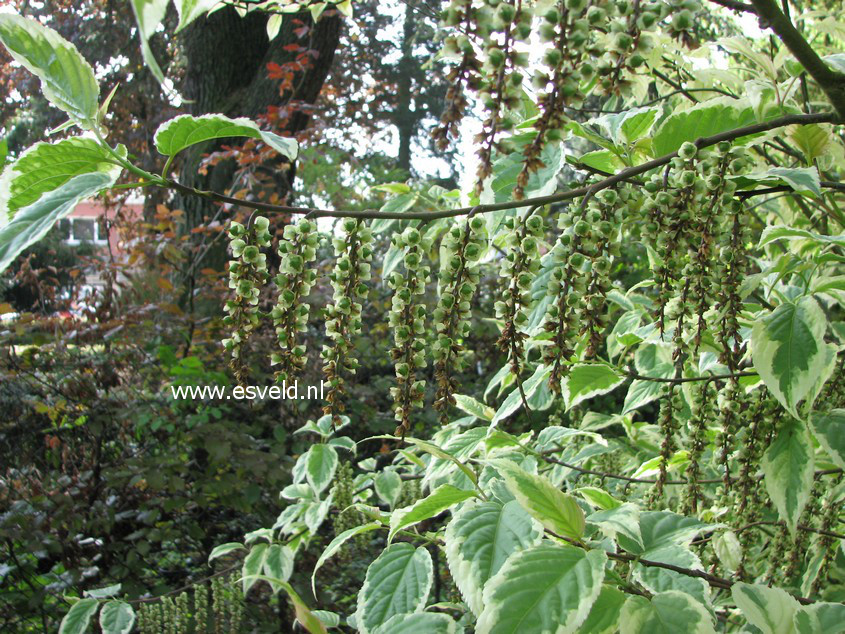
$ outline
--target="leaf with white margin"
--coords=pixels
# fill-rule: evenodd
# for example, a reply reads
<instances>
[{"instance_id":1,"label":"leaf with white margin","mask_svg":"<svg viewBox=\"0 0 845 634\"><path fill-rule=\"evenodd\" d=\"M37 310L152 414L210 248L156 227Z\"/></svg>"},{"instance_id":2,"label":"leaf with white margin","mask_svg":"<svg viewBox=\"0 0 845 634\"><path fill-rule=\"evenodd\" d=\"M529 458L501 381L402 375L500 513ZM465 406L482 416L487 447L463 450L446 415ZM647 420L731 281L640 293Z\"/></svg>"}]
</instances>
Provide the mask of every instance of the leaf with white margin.
<instances>
[{"instance_id":1,"label":"leaf with white margin","mask_svg":"<svg viewBox=\"0 0 845 634\"><path fill-rule=\"evenodd\" d=\"M495 411L490 407L467 395L455 394L454 397L456 407L464 412L482 420L491 421L495 415Z\"/></svg>"},{"instance_id":2,"label":"leaf with white margin","mask_svg":"<svg viewBox=\"0 0 845 634\"><path fill-rule=\"evenodd\" d=\"M245 558L242 567L242 576L243 592L245 595L257 580L256 575L261 575L268 552L268 544L263 542L253 546Z\"/></svg>"},{"instance_id":3,"label":"leaf with white margin","mask_svg":"<svg viewBox=\"0 0 845 634\"><path fill-rule=\"evenodd\" d=\"M476 616L480 615L483 609L482 593L486 582L498 572L509 556L518 551L539 544L543 535L542 527L514 500L503 505L497 502L487 502L465 507L456 513L446 528L444 540L447 560L451 574L466 603Z\"/></svg>"},{"instance_id":4,"label":"leaf with white margin","mask_svg":"<svg viewBox=\"0 0 845 634\"><path fill-rule=\"evenodd\" d=\"M484 608L479 618L476 630L478 634L545 634L552 631L558 634L573 634L587 618L593 604L601 591L607 557L602 550L586 551L572 546L547 543L536 546L514 553L484 588L483 596Z\"/></svg>"},{"instance_id":5,"label":"leaf with white margin","mask_svg":"<svg viewBox=\"0 0 845 634\"><path fill-rule=\"evenodd\" d=\"M72 605L68 612L63 618L60 624L59 630L59 634L82 634L87 631L91 620L99 607L99 601L94 598L83 598Z\"/></svg>"},{"instance_id":6,"label":"leaf with white margin","mask_svg":"<svg viewBox=\"0 0 845 634\"><path fill-rule=\"evenodd\" d=\"M429 634L456 634L462 630L454 620L445 614L428 612L419 612L421 613L395 615L382 625L373 630L373 634L418 634L422 632Z\"/></svg>"},{"instance_id":7,"label":"leaf with white margin","mask_svg":"<svg viewBox=\"0 0 845 634\"><path fill-rule=\"evenodd\" d=\"M358 594L357 607L355 618L360 632L368 634L397 614L408 614L422 611L428 597L433 580L433 567L430 553L423 547L415 548L407 542L390 544L367 569L364 583Z\"/></svg>"},{"instance_id":8,"label":"leaf with white margin","mask_svg":"<svg viewBox=\"0 0 845 634\"><path fill-rule=\"evenodd\" d=\"M578 634L612 634L617 631L622 607L625 602L626 597L625 593L611 586L604 586L594 603L587 618L578 630Z\"/></svg>"},{"instance_id":9,"label":"leaf with white margin","mask_svg":"<svg viewBox=\"0 0 845 634\"><path fill-rule=\"evenodd\" d=\"M316 534L319 528L325 520L331 508L333 496L329 495L326 499L319 502L312 502L305 511L303 519L311 534Z\"/></svg>"},{"instance_id":10,"label":"leaf with white margin","mask_svg":"<svg viewBox=\"0 0 845 634\"><path fill-rule=\"evenodd\" d=\"M644 548L639 522L640 508L630 503L625 503L617 507L596 512L587 517L587 521L599 526L603 532L613 539L619 534L624 535L640 547Z\"/></svg>"},{"instance_id":11,"label":"leaf with white margin","mask_svg":"<svg viewBox=\"0 0 845 634\"><path fill-rule=\"evenodd\" d=\"M715 529L720 525L703 523L695 518L681 515L668 511L646 511L640 513L640 529L643 547L622 535L618 535L619 545L625 550L634 554L640 555L649 550L655 550L665 546L677 545L686 546L702 531Z\"/></svg>"},{"instance_id":12,"label":"leaf with white margin","mask_svg":"<svg viewBox=\"0 0 845 634\"><path fill-rule=\"evenodd\" d=\"M391 541L398 531L433 517L457 504L475 496L475 492L456 488L449 484L443 484L432 492L426 497L418 500L413 504L393 512L390 519L390 530L387 541Z\"/></svg>"},{"instance_id":13,"label":"leaf with white margin","mask_svg":"<svg viewBox=\"0 0 845 634\"><path fill-rule=\"evenodd\" d=\"M280 136L268 131L263 131L251 120L244 118L233 119L220 114L208 114L197 117L190 115L180 115L162 124L155 133L154 140L157 150L163 155L172 156L192 145L219 138L242 137L257 139L262 141L284 156L292 160L296 158L299 146L294 139Z\"/></svg>"},{"instance_id":14,"label":"leaf with white margin","mask_svg":"<svg viewBox=\"0 0 845 634\"><path fill-rule=\"evenodd\" d=\"M834 409L828 412L814 412L810 415L809 420L814 436L827 453L833 462L839 467L845 469L845 409Z\"/></svg>"},{"instance_id":15,"label":"leaf with white margin","mask_svg":"<svg viewBox=\"0 0 845 634\"><path fill-rule=\"evenodd\" d=\"M113 167L109 171L85 173L75 176L54 190L43 195L35 202L17 212L14 217L6 222L0 215L0 272L4 271L23 250L47 234L56 222L71 213L78 203L93 196L115 183L121 171L120 167Z\"/></svg>"},{"instance_id":16,"label":"leaf with white margin","mask_svg":"<svg viewBox=\"0 0 845 634\"><path fill-rule=\"evenodd\" d=\"M243 544L234 542L229 542L217 546L213 549L208 558L209 562L215 559L237 550L242 550L246 548Z\"/></svg>"},{"instance_id":17,"label":"leaf with white margin","mask_svg":"<svg viewBox=\"0 0 845 634\"><path fill-rule=\"evenodd\" d=\"M805 408L810 408L822 386L832 371L835 360L836 347L823 341L827 320L817 301L811 296L804 296L795 303L783 303L770 313L756 319L752 331L751 343L754 368L758 373L771 393L795 418L802 419L798 409L798 404L805 400Z\"/></svg>"},{"instance_id":18,"label":"leaf with white margin","mask_svg":"<svg viewBox=\"0 0 845 634\"><path fill-rule=\"evenodd\" d=\"M393 509L401 494L402 488L402 480L400 475L395 471L383 471L375 476L374 481L374 489L379 498L392 509Z\"/></svg>"},{"instance_id":19,"label":"leaf with white margin","mask_svg":"<svg viewBox=\"0 0 845 634\"><path fill-rule=\"evenodd\" d=\"M812 441L806 426L803 422L793 419L782 420L774 440L765 453L761 461L766 488L776 507L779 515L787 524L793 535L800 517L810 498L814 479L814 451Z\"/></svg>"},{"instance_id":20,"label":"leaf with white margin","mask_svg":"<svg viewBox=\"0 0 845 634\"><path fill-rule=\"evenodd\" d=\"M341 548L346 541L357 535L372 531L383 527L382 523L373 522L348 529L337 535L328 545L324 550L316 562L315 567L312 573L312 591L316 597L316 588L315 584L316 574L320 567Z\"/></svg>"},{"instance_id":21,"label":"leaf with white margin","mask_svg":"<svg viewBox=\"0 0 845 634\"><path fill-rule=\"evenodd\" d=\"M734 600L748 621L764 634L793 634L793 617L802 607L795 599L782 589L755 584L750 584L739 582L732 585L731 592Z\"/></svg>"},{"instance_id":22,"label":"leaf with white margin","mask_svg":"<svg viewBox=\"0 0 845 634\"><path fill-rule=\"evenodd\" d=\"M443 445L443 450L458 461L465 461L474 455L488 434L489 427L473 427L449 438ZM440 483L440 479L454 470L455 464L454 460L449 460L435 456L430 462L426 470L426 474L422 485L436 485Z\"/></svg>"},{"instance_id":23,"label":"leaf with white margin","mask_svg":"<svg viewBox=\"0 0 845 634\"><path fill-rule=\"evenodd\" d=\"M294 561L294 553L287 545L273 544L268 547L264 560L263 569L265 575L272 578L284 581L288 581L293 571ZM274 594L283 588L275 582L271 582Z\"/></svg>"},{"instance_id":24,"label":"leaf with white margin","mask_svg":"<svg viewBox=\"0 0 845 634\"><path fill-rule=\"evenodd\" d=\"M0 40L6 47L13 59L39 78L44 96L55 106L67 113L71 119L85 129L91 129L96 125L95 121L99 103L99 86L92 68L73 45L52 29L36 21L15 14L1 13L0 18Z\"/></svg>"},{"instance_id":25,"label":"leaf with white margin","mask_svg":"<svg viewBox=\"0 0 845 634\"><path fill-rule=\"evenodd\" d=\"M584 533L585 525L584 513L574 498L555 487L546 477L528 473L509 460L498 460L494 465L503 477L507 488L521 506L544 526L557 534L579 540Z\"/></svg>"},{"instance_id":26,"label":"leaf with white margin","mask_svg":"<svg viewBox=\"0 0 845 634\"><path fill-rule=\"evenodd\" d=\"M329 485L334 477L338 464L338 456L335 448L327 444L319 443L311 446L307 452L299 460L303 462L305 477L311 487L319 494Z\"/></svg>"},{"instance_id":27,"label":"leaf with white margin","mask_svg":"<svg viewBox=\"0 0 845 634\"><path fill-rule=\"evenodd\" d=\"M627 599L623 607L620 622L620 634L711 634L715 634L711 616L701 604L688 595L678 591L670 591L654 595L650 601L642 596L632 596Z\"/></svg>"},{"instance_id":28,"label":"leaf with white margin","mask_svg":"<svg viewBox=\"0 0 845 634\"><path fill-rule=\"evenodd\" d=\"M563 383L562 389L567 411L580 403L596 396L605 394L610 392L627 380L625 376L620 374L610 365L602 363L582 363L573 365Z\"/></svg>"},{"instance_id":29,"label":"leaf with white margin","mask_svg":"<svg viewBox=\"0 0 845 634\"><path fill-rule=\"evenodd\" d=\"M134 610L128 603L121 601L109 601L104 604L99 615L99 622L103 634L129 634L134 626L136 616Z\"/></svg>"},{"instance_id":30,"label":"leaf with white margin","mask_svg":"<svg viewBox=\"0 0 845 634\"><path fill-rule=\"evenodd\" d=\"M842 634L845 630L845 605L838 603L819 603L801 607L793 616L796 634L815 634L819 632L826 634Z\"/></svg>"}]
</instances>

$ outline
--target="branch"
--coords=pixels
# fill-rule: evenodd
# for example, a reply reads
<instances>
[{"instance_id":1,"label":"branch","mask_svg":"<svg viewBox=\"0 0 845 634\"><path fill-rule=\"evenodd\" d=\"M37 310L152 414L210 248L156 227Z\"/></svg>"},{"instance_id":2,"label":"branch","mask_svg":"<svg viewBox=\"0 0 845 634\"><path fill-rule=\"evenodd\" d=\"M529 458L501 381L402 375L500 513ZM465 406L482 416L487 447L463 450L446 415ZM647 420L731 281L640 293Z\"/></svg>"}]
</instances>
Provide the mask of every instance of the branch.
<instances>
[{"instance_id":1,"label":"branch","mask_svg":"<svg viewBox=\"0 0 845 634\"><path fill-rule=\"evenodd\" d=\"M733 374L713 375L694 377L689 377L667 378L641 375L633 371L628 371L627 376L636 380L655 382L661 382L677 384L682 383L703 381L707 382L733 378L749 377L759 375L755 372L738 372Z\"/></svg>"},{"instance_id":2,"label":"branch","mask_svg":"<svg viewBox=\"0 0 845 634\"><path fill-rule=\"evenodd\" d=\"M593 184L545 196L452 209L412 212L381 212L374 210L334 210L278 205L256 201L242 200L211 191L195 189L173 180L165 180L163 185L184 194L196 196L217 202L235 205L254 210L272 213L303 214L309 217L347 217L365 219L430 220L480 213L547 205L591 195L637 176L666 165L678 155L676 151L642 164L624 169L617 173ZM693 143L700 149L712 146L724 141L731 141L741 137L758 134L774 129L795 124L832 123L839 120L835 113L788 114L765 122L738 128L707 137L700 137Z\"/></svg>"},{"instance_id":3,"label":"branch","mask_svg":"<svg viewBox=\"0 0 845 634\"><path fill-rule=\"evenodd\" d=\"M845 75L837 72L830 68L795 27L787 16L783 13L774 0L751 0L756 12L760 18L761 26L767 26L772 29L823 90L836 110L841 120L845 120Z\"/></svg>"},{"instance_id":4,"label":"branch","mask_svg":"<svg viewBox=\"0 0 845 634\"><path fill-rule=\"evenodd\" d=\"M741 12L756 13L754 6L735 0L709 0L712 2L723 7Z\"/></svg>"},{"instance_id":5,"label":"branch","mask_svg":"<svg viewBox=\"0 0 845 634\"><path fill-rule=\"evenodd\" d=\"M716 576L700 570L686 568L667 563L640 558L626 553L612 552L605 552L608 558L619 561L638 563L643 566L661 568L679 573L686 576L703 579L712 587L729 591L735 582L729 579ZM548 533L575 546L588 550L584 544L577 540L560 535L547 529ZM807 606L816 602L806 597L795 596L794 598L802 604Z\"/></svg>"}]
</instances>

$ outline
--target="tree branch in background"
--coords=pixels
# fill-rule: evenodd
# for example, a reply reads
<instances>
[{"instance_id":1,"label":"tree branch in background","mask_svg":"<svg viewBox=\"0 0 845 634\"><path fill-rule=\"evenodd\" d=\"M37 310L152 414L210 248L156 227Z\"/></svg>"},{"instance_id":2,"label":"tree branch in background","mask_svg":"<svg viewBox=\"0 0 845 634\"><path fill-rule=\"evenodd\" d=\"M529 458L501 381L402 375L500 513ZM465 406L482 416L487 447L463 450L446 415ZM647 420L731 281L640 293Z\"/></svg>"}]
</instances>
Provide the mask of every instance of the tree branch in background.
<instances>
[{"instance_id":1,"label":"tree branch in background","mask_svg":"<svg viewBox=\"0 0 845 634\"><path fill-rule=\"evenodd\" d=\"M773 0L751 0L763 26L771 28L820 86L830 100L839 115L840 120L845 120L845 75L834 71L815 51Z\"/></svg>"}]
</instances>

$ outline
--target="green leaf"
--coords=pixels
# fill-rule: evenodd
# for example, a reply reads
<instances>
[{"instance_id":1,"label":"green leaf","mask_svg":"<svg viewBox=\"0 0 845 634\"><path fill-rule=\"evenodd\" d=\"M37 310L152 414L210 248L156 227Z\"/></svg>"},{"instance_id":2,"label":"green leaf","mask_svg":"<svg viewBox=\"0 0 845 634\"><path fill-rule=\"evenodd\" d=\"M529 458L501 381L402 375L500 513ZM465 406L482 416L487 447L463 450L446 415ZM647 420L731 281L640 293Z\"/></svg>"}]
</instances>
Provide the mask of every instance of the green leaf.
<instances>
[{"instance_id":1,"label":"green leaf","mask_svg":"<svg viewBox=\"0 0 845 634\"><path fill-rule=\"evenodd\" d=\"M559 535L579 540L583 535L585 527L585 520L583 512L573 497L559 490L546 477L528 473L509 460L501 460L494 463L504 478L507 488L522 507L545 527Z\"/></svg>"},{"instance_id":2,"label":"green leaf","mask_svg":"<svg viewBox=\"0 0 845 634\"><path fill-rule=\"evenodd\" d=\"M59 634L82 634L87 631L91 619L97 611L99 607L99 601L94 598L83 598L72 605L68 612L62 620L59 629Z\"/></svg>"},{"instance_id":3,"label":"green leaf","mask_svg":"<svg viewBox=\"0 0 845 634\"><path fill-rule=\"evenodd\" d=\"M574 160L573 162L582 164L608 174L613 174L624 165L617 155L609 150L597 150L583 154L580 158Z\"/></svg>"},{"instance_id":4,"label":"green leaf","mask_svg":"<svg viewBox=\"0 0 845 634\"><path fill-rule=\"evenodd\" d=\"M826 318L814 297L803 297L796 303L783 303L769 314L755 320L751 340L754 367L770 391L784 407L796 418L801 418L798 409L799 402L806 401L805 408L809 409L832 370L835 359L835 347L823 341L826 324Z\"/></svg>"},{"instance_id":5,"label":"green leaf","mask_svg":"<svg viewBox=\"0 0 845 634\"><path fill-rule=\"evenodd\" d=\"M163 20L170 0L131 0L132 7L136 18L141 45L143 59L150 71L164 88L165 82L165 76L150 47L149 40Z\"/></svg>"},{"instance_id":6,"label":"green leaf","mask_svg":"<svg viewBox=\"0 0 845 634\"><path fill-rule=\"evenodd\" d=\"M805 124L793 126L789 128L789 138L804 155L808 164L813 164L816 159L822 157L830 144L831 138L831 132L827 127L817 124Z\"/></svg>"},{"instance_id":7,"label":"green leaf","mask_svg":"<svg viewBox=\"0 0 845 634\"><path fill-rule=\"evenodd\" d=\"M45 194L35 202L28 206L19 210L12 219L6 222L4 216L0 214L0 272L4 271L24 249L46 235L55 223L69 214L79 202L94 196L102 190L113 185L120 173L120 168L114 168L107 172L93 172L75 176L56 189Z\"/></svg>"},{"instance_id":8,"label":"green leaf","mask_svg":"<svg viewBox=\"0 0 845 634\"><path fill-rule=\"evenodd\" d=\"M380 499L393 509L402 492L402 480L399 474L394 471L383 471L375 476L374 481L374 488L376 493Z\"/></svg>"},{"instance_id":9,"label":"green leaf","mask_svg":"<svg viewBox=\"0 0 845 634\"><path fill-rule=\"evenodd\" d=\"M178 33L196 19L203 15L220 3L220 0L176 0L176 6L179 17L179 22L176 31Z\"/></svg>"},{"instance_id":10,"label":"green leaf","mask_svg":"<svg viewBox=\"0 0 845 634\"><path fill-rule=\"evenodd\" d=\"M730 588L734 600L748 621L764 634L793 634L793 617L801 608L800 604L792 597L782 589L760 585L737 582Z\"/></svg>"},{"instance_id":11,"label":"green leaf","mask_svg":"<svg viewBox=\"0 0 845 634\"><path fill-rule=\"evenodd\" d=\"M271 544L268 548L264 560L263 571L267 576L284 581L288 581L293 571L294 561L294 553L287 545ZM277 583L271 583L274 594L283 588Z\"/></svg>"},{"instance_id":12,"label":"green leaf","mask_svg":"<svg viewBox=\"0 0 845 634\"><path fill-rule=\"evenodd\" d=\"M213 549L208 558L209 562L236 550L246 549L243 544L234 542L226 543L217 546Z\"/></svg>"},{"instance_id":13,"label":"green leaf","mask_svg":"<svg viewBox=\"0 0 845 634\"><path fill-rule=\"evenodd\" d=\"M402 213L412 210L418 201L419 195L415 192L407 192L399 195L389 200L378 210L383 213ZM382 233L392 228L400 222L398 219L386 219L380 218L373 221L370 226L371 230L374 234ZM385 265L384 277L395 267L395 263L390 269ZM399 252L400 256L404 253L404 249L394 249ZM401 261L401 256L398 260Z\"/></svg>"},{"instance_id":14,"label":"green leaf","mask_svg":"<svg viewBox=\"0 0 845 634\"><path fill-rule=\"evenodd\" d=\"M128 603L121 601L109 601L104 604L100 613L99 620L103 634L129 634L134 626L136 616L134 610Z\"/></svg>"},{"instance_id":15,"label":"green leaf","mask_svg":"<svg viewBox=\"0 0 845 634\"><path fill-rule=\"evenodd\" d=\"M317 572L322 565L337 552L339 551L343 544L354 536L382 528L382 524L377 522L373 522L348 529L337 535L328 545L324 550L318 559L312 574L312 591L316 597L315 581Z\"/></svg>"},{"instance_id":16,"label":"green leaf","mask_svg":"<svg viewBox=\"0 0 845 634\"><path fill-rule=\"evenodd\" d=\"M299 146L294 139L280 136L268 131L263 131L251 120L244 118L233 119L220 114L208 114L198 117L187 115L181 115L162 124L155 133L154 140L157 150L163 155L172 156L193 145L217 138L246 137L261 140L282 155L292 160L296 158Z\"/></svg>"},{"instance_id":17,"label":"green leaf","mask_svg":"<svg viewBox=\"0 0 845 634\"><path fill-rule=\"evenodd\" d=\"M845 470L845 409L834 409L825 413L813 412L809 419L812 430L815 437L836 465Z\"/></svg>"},{"instance_id":18,"label":"green leaf","mask_svg":"<svg viewBox=\"0 0 845 634\"><path fill-rule=\"evenodd\" d=\"M492 421L495 415L495 411L490 407L469 396L459 394L454 394L457 408L481 420Z\"/></svg>"},{"instance_id":19,"label":"green leaf","mask_svg":"<svg viewBox=\"0 0 845 634\"><path fill-rule=\"evenodd\" d=\"M742 560L742 546L736 534L732 531L727 531L717 536L713 541L714 550L719 560L726 569L732 572L737 570L741 564Z\"/></svg>"},{"instance_id":20,"label":"green leaf","mask_svg":"<svg viewBox=\"0 0 845 634\"><path fill-rule=\"evenodd\" d=\"M621 591L613 587L603 586L599 595L595 601L587 618L578 630L578 634L612 634L617 631L622 607L625 602L626 595Z\"/></svg>"},{"instance_id":21,"label":"green leaf","mask_svg":"<svg viewBox=\"0 0 845 634\"><path fill-rule=\"evenodd\" d=\"M497 411L490 425L495 425L502 421L522 407L522 399L518 387L507 396ZM523 382L523 388L526 398L530 398L542 383L547 380L551 373L552 369L540 364L530 378Z\"/></svg>"},{"instance_id":22,"label":"green leaf","mask_svg":"<svg viewBox=\"0 0 845 634\"><path fill-rule=\"evenodd\" d=\"M791 532L795 532L798 521L809 499L813 484L814 474L814 453L811 439L805 423L794 419L782 420L776 437L763 456L761 464L765 479L766 488L781 517L787 524Z\"/></svg>"},{"instance_id":23,"label":"green leaf","mask_svg":"<svg viewBox=\"0 0 845 634\"><path fill-rule=\"evenodd\" d=\"M122 584L119 583L108 586L84 591L82 596L100 599L111 598L117 596L121 590Z\"/></svg>"},{"instance_id":24,"label":"green leaf","mask_svg":"<svg viewBox=\"0 0 845 634\"><path fill-rule=\"evenodd\" d=\"M739 189L751 189L755 186L760 184L771 186L786 184L798 193L815 196L822 196L819 173L817 167L801 168L787 168L775 167L763 172L755 172L741 175L733 179Z\"/></svg>"},{"instance_id":25,"label":"green leaf","mask_svg":"<svg viewBox=\"0 0 845 634\"><path fill-rule=\"evenodd\" d=\"M456 634L459 630L457 623L447 615L438 613L426 612L396 615L374 630L372 634L418 634L422 632L429 634Z\"/></svg>"},{"instance_id":26,"label":"green leaf","mask_svg":"<svg viewBox=\"0 0 845 634\"><path fill-rule=\"evenodd\" d=\"M603 510L607 510L619 507L622 503L605 491L595 487L582 487L575 490L578 493L590 504Z\"/></svg>"},{"instance_id":27,"label":"green leaf","mask_svg":"<svg viewBox=\"0 0 845 634\"><path fill-rule=\"evenodd\" d=\"M310 486L319 494L329 485L334 477L338 464L338 456L335 448L327 444L320 443L312 445L303 457L305 469L305 476Z\"/></svg>"},{"instance_id":28,"label":"green leaf","mask_svg":"<svg viewBox=\"0 0 845 634\"><path fill-rule=\"evenodd\" d=\"M670 591L655 595L649 600L640 596L632 596L627 599L623 607L620 622L620 634L716 634L710 616L704 607L688 595L677 591Z\"/></svg>"},{"instance_id":29,"label":"green leaf","mask_svg":"<svg viewBox=\"0 0 845 634\"><path fill-rule=\"evenodd\" d=\"M837 235L828 236L812 232L807 230L795 228L783 225L775 225L766 227L761 235L758 247L764 246L776 240L783 239L787 240L800 239L807 239L822 245L826 244L845 245L845 236Z\"/></svg>"},{"instance_id":30,"label":"green leaf","mask_svg":"<svg viewBox=\"0 0 845 634\"><path fill-rule=\"evenodd\" d=\"M426 603L433 579L433 568L430 554L424 547L414 548L410 543L402 542L389 545L368 568L364 583L358 594L357 609L355 616L357 627L363 634L367 634L388 621L392 616L420 612Z\"/></svg>"},{"instance_id":31,"label":"green leaf","mask_svg":"<svg viewBox=\"0 0 845 634\"><path fill-rule=\"evenodd\" d=\"M586 619L601 590L607 558L604 552L597 550L587 552L577 547L545 544L519 551L512 555L500 570L485 586L483 595L484 609L479 618L476 630L478 634L525 634L555 632L559 634L575 633Z\"/></svg>"},{"instance_id":32,"label":"green leaf","mask_svg":"<svg viewBox=\"0 0 845 634\"><path fill-rule=\"evenodd\" d=\"M613 390L624 382L626 377L617 373L610 365L602 363L583 364L579 363L572 366L568 375L564 381L563 392L567 410L588 399L598 395L605 394Z\"/></svg>"},{"instance_id":33,"label":"green leaf","mask_svg":"<svg viewBox=\"0 0 845 634\"><path fill-rule=\"evenodd\" d=\"M0 216L12 218L18 210L34 203L45 194L59 188L74 177L82 174L99 172L107 173L118 168L113 164L114 159L109 156L104 148L91 138L76 137L62 140L55 143L38 143L30 147L12 164L5 170L0 178ZM121 153L126 154L122 147Z\"/></svg>"},{"instance_id":34,"label":"green leaf","mask_svg":"<svg viewBox=\"0 0 845 634\"><path fill-rule=\"evenodd\" d=\"M242 575L243 593L247 594L249 590L257 580L256 576L261 575L268 552L268 543L261 542L253 546L245 558L242 568Z\"/></svg>"},{"instance_id":35,"label":"green leaf","mask_svg":"<svg viewBox=\"0 0 845 634\"><path fill-rule=\"evenodd\" d=\"M699 138L713 135L757 123L757 118L748 100L723 97L702 102L685 111L676 112L667 117L658 128L653 137L653 145L655 156L661 156L677 151L684 142L693 142Z\"/></svg>"},{"instance_id":36,"label":"green leaf","mask_svg":"<svg viewBox=\"0 0 845 634\"><path fill-rule=\"evenodd\" d=\"M53 30L35 21L15 14L3 13L0 17L0 39L14 59L40 79L44 96L55 106L64 111L83 129L95 128L99 96L99 87L92 68L73 45Z\"/></svg>"},{"instance_id":37,"label":"green leaf","mask_svg":"<svg viewBox=\"0 0 845 634\"><path fill-rule=\"evenodd\" d=\"M394 511L391 516L388 542L392 539L399 530L433 517L457 504L475 496L475 492L459 489L449 484L443 484L433 491L425 498L416 501L413 505Z\"/></svg>"},{"instance_id":38,"label":"green leaf","mask_svg":"<svg viewBox=\"0 0 845 634\"><path fill-rule=\"evenodd\" d=\"M691 596L704 606L708 608L711 604L711 599L709 586L705 580L689 576L675 571L653 566L633 564L634 579L653 594L674 590L679 591ZM669 545L646 551L641 557L646 560L654 561L694 570L703 570L700 559L688 548L677 545Z\"/></svg>"},{"instance_id":39,"label":"green leaf","mask_svg":"<svg viewBox=\"0 0 845 634\"><path fill-rule=\"evenodd\" d=\"M624 535L641 548L644 548L639 522L640 509L635 505L630 503L625 503L617 507L594 513L587 517L587 521L599 526L605 534L614 539L619 534Z\"/></svg>"},{"instance_id":40,"label":"green leaf","mask_svg":"<svg viewBox=\"0 0 845 634\"><path fill-rule=\"evenodd\" d=\"M482 591L487 581L497 573L510 555L520 550L539 544L543 535L541 526L528 515L516 501L511 501L503 505L497 502L486 502L472 506L466 506L456 513L446 528L445 539L445 548L447 560L451 574L466 603L476 616L480 615L483 609Z\"/></svg>"}]
</instances>

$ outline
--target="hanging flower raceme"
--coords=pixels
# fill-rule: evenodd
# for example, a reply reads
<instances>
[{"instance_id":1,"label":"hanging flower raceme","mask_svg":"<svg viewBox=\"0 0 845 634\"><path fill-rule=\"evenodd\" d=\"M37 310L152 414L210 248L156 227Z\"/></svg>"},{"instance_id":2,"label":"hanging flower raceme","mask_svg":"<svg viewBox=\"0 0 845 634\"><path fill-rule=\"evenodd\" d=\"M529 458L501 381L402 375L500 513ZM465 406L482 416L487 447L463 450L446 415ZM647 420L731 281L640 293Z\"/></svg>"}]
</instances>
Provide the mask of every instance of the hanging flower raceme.
<instances>
[{"instance_id":1,"label":"hanging flower raceme","mask_svg":"<svg viewBox=\"0 0 845 634\"><path fill-rule=\"evenodd\" d=\"M545 229L545 224L542 217L530 214L526 219L508 217L504 222L508 230L506 246L507 251L501 265L500 276L508 281L501 300L495 303L496 316L503 321L504 325L499 339L497 343L500 349L507 354L512 372L521 391L521 374L524 362L524 340L528 337L523 328L528 320L528 311L532 304L530 291L532 283L541 265L539 253Z\"/></svg>"},{"instance_id":2,"label":"hanging flower raceme","mask_svg":"<svg viewBox=\"0 0 845 634\"><path fill-rule=\"evenodd\" d=\"M307 219L302 219L298 223L284 227L283 238L279 241L278 252L280 257L279 272L275 278L278 294L276 304L271 311L271 315L280 350L271 354L271 364L279 366L276 375L277 381L289 381L304 368L306 349L304 343L298 342L298 334L306 331L310 307L304 300L309 294L316 280L316 272L307 266L316 259L316 248L319 242L315 223Z\"/></svg>"},{"instance_id":3,"label":"hanging flower raceme","mask_svg":"<svg viewBox=\"0 0 845 634\"><path fill-rule=\"evenodd\" d=\"M388 282L394 293L388 322L394 333L394 346L390 353L395 365L397 386L391 388L391 395L394 401L394 415L399 424L395 435L404 436L410 428L410 414L412 409L422 407L426 381L417 379L417 373L426 367L425 306L420 300L429 279L429 268L424 263L424 255L430 246L417 228L409 227L402 233L393 235L393 246L403 251L404 273L394 272Z\"/></svg>"},{"instance_id":4,"label":"hanging flower raceme","mask_svg":"<svg viewBox=\"0 0 845 634\"><path fill-rule=\"evenodd\" d=\"M371 229L362 221L347 217L342 224L342 234L334 239L333 243L337 259L333 271L329 276L334 291L332 303L326 307L326 333L333 343L324 347L322 353L324 364L323 370L328 386L324 414L332 416L335 425L340 423L340 415L346 410L341 398L345 392L344 373L355 373L358 367L358 361L353 355L354 350L351 338L360 333L362 306L358 300L368 296L369 290L365 282L371 278L372 243L373 239Z\"/></svg>"},{"instance_id":5,"label":"hanging flower raceme","mask_svg":"<svg viewBox=\"0 0 845 634\"><path fill-rule=\"evenodd\" d=\"M435 362L435 374L437 389L434 405L444 423L448 420L447 413L449 406L454 404L455 383L454 373L464 369L464 361L461 356L464 348L461 342L470 332L471 301L476 292L479 279L478 263L486 248L486 222L481 217L471 217L462 225L457 225L448 231L441 242L440 250L439 299L433 315L437 336L432 349Z\"/></svg>"},{"instance_id":6,"label":"hanging flower raceme","mask_svg":"<svg viewBox=\"0 0 845 634\"><path fill-rule=\"evenodd\" d=\"M232 254L235 259L229 262L229 288L234 291L234 297L226 302L224 324L231 328L231 336L222 342L232 357L232 365L239 383L245 379L245 370L241 361L243 346L250 334L259 323L259 298L261 289L268 279L266 256L260 249L270 246L269 222L267 218L259 216L246 226L232 221L228 232Z\"/></svg>"}]
</instances>

